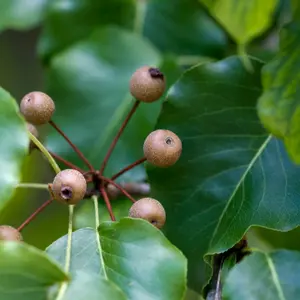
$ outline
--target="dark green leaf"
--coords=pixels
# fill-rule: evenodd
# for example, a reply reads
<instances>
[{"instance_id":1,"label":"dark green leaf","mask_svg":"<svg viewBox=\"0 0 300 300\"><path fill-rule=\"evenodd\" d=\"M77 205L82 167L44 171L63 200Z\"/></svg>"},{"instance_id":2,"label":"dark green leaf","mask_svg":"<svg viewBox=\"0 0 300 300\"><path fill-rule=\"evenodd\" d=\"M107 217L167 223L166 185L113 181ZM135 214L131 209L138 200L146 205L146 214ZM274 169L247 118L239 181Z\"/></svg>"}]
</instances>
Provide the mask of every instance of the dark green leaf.
<instances>
[{"instance_id":1,"label":"dark green leaf","mask_svg":"<svg viewBox=\"0 0 300 300\"><path fill-rule=\"evenodd\" d=\"M300 103L299 99L300 93L300 79L298 74L298 70L300 65L300 59L298 53L300 49L300 23L294 22L283 28L281 34L280 51L272 61L263 68L263 80L264 92L259 100L258 107L259 115L263 123L273 134L284 138L288 151L295 162L300 163L300 124Z\"/></svg>"},{"instance_id":2,"label":"dark green leaf","mask_svg":"<svg viewBox=\"0 0 300 300\"><path fill-rule=\"evenodd\" d=\"M21 175L21 169L22 163L28 151L29 139L25 124L25 123L18 113L18 109L16 101L12 98L10 94L0 87L0 164L0 211L5 206L7 202L12 196L16 186L19 183Z\"/></svg>"},{"instance_id":3,"label":"dark green leaf","mask_svg":"<svg viewBox=\"0 0 300 300\"><path fill-rule=\"evenodd\" d=\"M300 205L298 199L298 188L300 169L290 162L281 142L267 135L260 123L256 111L256 102L261 93L260 78L261 63L252 59L254 73L250 74L244 68L238 57L231 57L219 62L200 65L189 70L171 89L156 127L171 130L180 136L183 144L182 156L175 165L167 169L161 169L149 166L148 173L153 197L162 202L166 209L167 217L165 232L168 238L185 253L189 260L190 284L196 289L201 290L201 285L207 278L202 259L203 255L225 251L236 243L250 226L255 224L276 229L287 230L299 225Z\"/></svg>"},{"instance_id":4,"label":"dark green leaf","mask_svg":"<svg viewBox=\"0 0 300 300\"><path fill-rule=\"evenodd\" d=\"M300 271L300 252L282 250L274 253L255 253L245 259L231 270L225 282L223 292L224 299L233 300L247 299L256 300L291 300L298 299L300 292L300 286L298 278Z\"/></svg>"},{"instance_id":5,"label":"dark green leaf","mask_svg":"<svg viewBox=\"0 0 300 300\"><path fill-rule=\"evenodd\" d=\"M257 0L248 1L232 0L200 0L208 9L210 12L235 40L239 44L243 45L249 42L262 33L271 25L273 15L275 11L277 3L277 0L263 0L265 1Z\"/></svg>"},{"instance_id":6,"label":"dark green leaf","mask_svg":"<svg viewBox=\"0 0 300 300\"><path fill-rule=\"evenodd\" d=\"M95 230L87 228L77 230L73 233L72 240L71 273L76 278L76 272L81 271L96 274L101 274L103 278L109 280L114 283L126 294L129 299L135 300L146 299L144 300L182 299L185 291L186 261L185 257L169 242L159 230L144 220L125 218L118 222L106 222L101 224L99 228L99 235ZM64 265L67 236L64 236L49 246L47 250L48 254L57 260L60 264Z\"/></svg>"},{"instance_id":7,"label":"dark green leaf","mask_svg":"<svg viewBox=\"0 0 300 300\"><path fill-rule=\"evenodd\" d=\"M75 279L71 283L64 296L64 300L103 300L125 300L127 299L123 292L114 284L112 282L94 274L80 271L76 272Z\"/></svg>"},{"instance_id":8,"label":"dark green leaf","mask_svg":"<svg viewBox=\"0 0 300 300\"><path fill-rule=\"evenodd\" d=\"M89 0L73 1L51 0L48 6L44 29L39 46L39 51L42 56L48 58L55 53L60 51L76 42L89 36L96 27L109 24L115 24L123 26L127 28L131 28L133 23L135 10L134 0L111 0L107 1Z\"/></svg>"},{"instance_id":9,"label":"dark green leaf","mask_svg":"<svg viewBox=\"0 0 300 300\"><path fill-rule=\"evenodd\" d=\"M48 0L0 0L0 31L4 29L11 29L22 30L29 29L37 25L41 20L44 14L46 6Z\"/></svg>"},{"instance_id":10,"label":"dark green leaf","mask_svg":"<svg viewBox=\"0 0 300 300\"><path fill-rule=\"evenodd\" d=\"M174 53L180 55L201 55L215 57L221 57L224 53L227 40L223 30L205 13L198 0L188 0L184 1L180 0L153 0L148 2L145 15L144 26L144 35L150 39L158 48L167 53Z\"/></svg>"},{"instance_id":11,"label":"dark green leaf","mask_svg":"<svg viewBox=\"0 0 300 300\"><path fill-rule=\"evenodd\" d=\"M106 28L98 31L85 40L57 56L53 59L48 75L49 93L56 102L56 112L54 116L54 120L93 163L98 169L110 144L134 102L131 98L129 91L129 81L132 74L137 68L146 64L158 66L161 62L158 52L147 42L134 34L115 28ZM152 104L142 103L128 125L117 146L107 167L107 174L110 175L143 156L142 146L145 138L153 128L160 110L160 101ZM52 150L81 165L82 163L74 152L61 138L57 133L53 132L49 137L48 144ZM127 178L139 179L145 177L145 172L143 166L139 166L128 173ZM166 69L173 71L174 67L168 63Z\"/></svg>"},{"instance_id":12,"label":"dark green leaf","mask_svg":"<svg viewBox=\"0 0 300 300\"><path fill-rule=\"evenodd\" d=\"M64 281L68 279L64 272L41 251L24 243L16 242L0 242L0 268L1 272L0 291L0 299L7 300L38 300L47 299L48 289L55 284Z\"/></svg>"}]
</instances>

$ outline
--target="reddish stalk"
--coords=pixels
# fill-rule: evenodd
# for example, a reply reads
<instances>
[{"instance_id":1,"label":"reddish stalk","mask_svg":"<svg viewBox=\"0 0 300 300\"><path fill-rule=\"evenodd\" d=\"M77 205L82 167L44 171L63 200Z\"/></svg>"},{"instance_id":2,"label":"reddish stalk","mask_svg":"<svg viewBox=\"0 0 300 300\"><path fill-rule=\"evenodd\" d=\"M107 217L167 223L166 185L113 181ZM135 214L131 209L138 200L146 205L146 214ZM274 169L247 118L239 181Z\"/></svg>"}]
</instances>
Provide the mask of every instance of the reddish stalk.
<instances>
[{"instance_id":1,"label":"reddish stalk","mask_svg":"<svg viewBox=\"0 0 300 300\"><path fill-rule=\"evenodd\" d=\"M84 155L78 148L78 147L74 145L71 141L57 125L51 120L50 119L49 123L68 143L81 159L87 166L91 171L94 171L94 169L90 162L87 159Z\"/></svg>"},{"instance_id":2,"label":"reddish stalk","mask_svg":"<svg viewBox=\"0 0 300 300\"><path fill-rule=\"evenodd\" d=\"M101 185L100 188L100 192L102 195L106 205L112 221L116 221L116 219L113 213L110 201L107 193L103 185Z\"/></svg>"},{"instance_id":3,"label":"reddish stalk","mask_svg":"<svg viewBox=\"0 0 300 300\"><path fill-rule=\"evenodd\" d=\"M72 163L66 160L60 156L48 150L48 151L51 155L55 159L63 163L64 164L68 167L76 170L82 173L86 172L82 169L78 167Z\"/></svg>"},{"instance_id":4,"label":"reddish stalk","mask_svg":"<svg viewBox=\"0 0 300 300\"><path fill-rule=\"evenodd\" d=\"M26 226L41 212L54 200L50 199L48 200L44 203L37 209L36 210L35 212L31 214L29 218L28 218L19 226L17 230L19 231L19 232L23 230L25 226Z\"/></svg>"},{"instance_id":5,"label":"reddish stalk","mask_svg":"<svg viewBox=\"0 0 300 300\"><path fill-rule=\"evenodd\" d=\"M137 201L122 187L118 184L114 182L114 181L110 179L105 177L101 177L102 180L113 185L118 189L130 200L134 203Z\"/></svg>"},{"instance_id":6,"label":"reddish stalk","mask_svg":"<svg viewBox=\"0 0 300 300\"><path fill-rule=\"evenodd\" d=\"M147 160L144 156L143 158L140 159L124 168L110 178L113 180L114 180L120 176L133 168L138 165L141 164Z\"/></svg>"},{"instance_id":7,"label":"reddish stalk","mask_svg":"<svg viewBox=\"0 0 300 300\"><path fill-rule=\"evenodd\" d=\"M132 116L136 110L140 102L136 100L133 106L129 112L126 118L123 122L117 134L111 144L103 161L99 171L100 171L100 175L102 175L104 171L108 161L119 139L124 130Z\"/></svg>"}]
</instances>

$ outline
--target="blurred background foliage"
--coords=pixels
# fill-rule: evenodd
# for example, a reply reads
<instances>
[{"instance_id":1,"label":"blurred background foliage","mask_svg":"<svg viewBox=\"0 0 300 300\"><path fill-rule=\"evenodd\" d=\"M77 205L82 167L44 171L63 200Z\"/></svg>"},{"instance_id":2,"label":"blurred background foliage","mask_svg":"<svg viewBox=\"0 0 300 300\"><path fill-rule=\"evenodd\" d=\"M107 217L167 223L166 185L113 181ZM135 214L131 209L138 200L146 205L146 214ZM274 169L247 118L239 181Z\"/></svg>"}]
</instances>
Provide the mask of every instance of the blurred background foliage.
<instances>
[{"instance_id":1,"label":"blurred background foliage","mask_svg":"<svg viewBox=\"0 0 300 300\"><path fill-rule=\"evenodd\" d=\"M174 83L186 68L198 63L221 59L238 51L238 41L229 28L245 15L232 15L232 24L225 30L221 25L224 20L208 5L208 1L190 0L112 0L106 1L88 0L0 0L0 85L11 93L19 101L28 91L39 90L48 92L58 104L55 119L83 150L95 164L100 162L106 149L102 142L110 140L128 108L128 79L137 66L150 62L161 67L167 75L168 86ZM132 122L116 150L108 172L113 173L122 166L139 158L142 150L141 144L145 136L153 127L159 112L159 104L150 109L143 107ZM249 39L244 50L249 54L264 61L269 61L278 49L278 29L290 19L290 0L280 0L276 6L276 10L271 13L269 23L257 34ZM53 241L66 233L67 208L54 203L24 230L24 238L30 243L43 249ZM17 226L47 198L47 193L33 190L18 190L9 206L0 214L0 223ZM248 235L251 244L264 249L284 248L300 250L299 228L284 234L262 228L253 228ZM35 150L27 159L23 167L23 182L52 182L53 174L44 158ZM45 126L40 129L42 141L49 135L48 146L60 154L78 163L77 159L66 146L62 140L55 138L49 127ZM77 208L75 223L77 228L91 225L92 207L88 201ZM141 166L122 179L125 181L145 181L145 171ZM115 214L119 217L126 214L130 204L119 199L114 201ZM100 211L101 221L109 218L102 205ZM89 118L90 110L98 110L98 118ZM99 143L95 143L91 152L91 144L96 136ZM122 107L121 111L116 108Z\"/></svg>"}]
</instances>

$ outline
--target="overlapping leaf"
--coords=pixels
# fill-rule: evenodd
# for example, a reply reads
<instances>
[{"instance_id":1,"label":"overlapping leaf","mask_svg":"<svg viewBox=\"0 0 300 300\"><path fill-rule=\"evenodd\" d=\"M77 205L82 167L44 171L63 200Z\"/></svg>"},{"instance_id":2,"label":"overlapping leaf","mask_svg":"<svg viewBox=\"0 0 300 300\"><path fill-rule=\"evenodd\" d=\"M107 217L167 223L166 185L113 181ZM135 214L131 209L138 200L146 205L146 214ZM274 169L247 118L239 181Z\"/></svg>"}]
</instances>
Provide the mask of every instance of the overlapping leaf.
<instances>
[{"instance_id":1,"label":"overlapping leaf","mask_svg":"<svg viewBox=\"0 0 300 300\"><path fill-rule=\"evenodd\" d=\"M38 24L42 20L48 0L29 0L31 1L23 0L0 0L0 31L7 29L11 29L22 30L29 29Z\"/></svg>"},{"instance_id":2,"label":"overlapping leaf","mask_svg":"<svg viewBox=\"0 0 300 300\"><path fill-rule=\"evenodd\" d=\"M147 222L142 220L125 218L118 222L106 222L101 224L98 232L90 228L79 229L73 233L72 237L71 260L70 272L73 280L77 281L78 272L83 272L94 275L100 281L107 280L110 282L108 287L114 283L125 294L128 299L163 300L176 299L181 300L185 292L186 276L186 259L164 236L161 232ZM64 236L49 246L47 250L48 254L58 261L60 264L64 265L67 240L67 236ZM73 288L71 284L68 288Z\"/></svg>"},{"instance_id":3,"label":"overlapping leaf","mask_svg":"<svg viewBox=\"0 0 300 300\"><path fill-rule=\"evenodd\" d=\"M224 300L238 300L242 299L261 300L293 300L298 298L300 293L300 287L298 278L300 270L300 253L295 251L282 250L272 253L255 253L244 259L244 261L232 269L225 281L223 293Z\"/></svg>"},{"instance_id":4,"label":"overlapping leaf","mask_svg":"<svg viewBox=\"0 0 300 300\"><path fill-rule=\"evenodd\" d=\"M300 124L300 103L299 99L300 93L300 78L299 73L300 59L298 54L300 49L300 22L296 21L285 26L281 31L280 50L274 59L263 68L263 80L264 92L259 100L258 107L259 115L266 128L276 135L284 138L288 151L295 162L300 163Z\"/></svg>"},{"instance_id":5,"label":"overlapping leaf","mask_svg":"<svg viewBox=\"0 0 300 300\"><path fill-rule=\"evenodd\" d=\"M261 63L255 60L251 61L256 71L251 74L246 71L237 57L231 57L217 63L208 63L191 69L172 87L165 103L156 128L164 128L174 131L182 139L183 149L181 158L173 167L166 169L149 167L148 172L153 197L162 202L167 212L167 218L165 233L170 240L185 253L189 260L190 284L196 289L201 290L201 284L208 278L202 263L203 255L223 251L233 246L243 235L248 227L255 224L276 229L287 230L299 225L300 204L298 200L300 168L291 163L281 142L269 136L263 129L257 116L256 103L261 93L260 77Z\"/></svg>"},{"instance_id":6,"label":"overlapping leaf","mask_svg":"<svg viewBox=\"0 0 300 300\"><path fill-rule=\"evenodd\" d=\"M23 243L2 241L0 244L0 268L1 272L0 291L0 298L7 300L31 300L46 299L50 287L68 279L67 275L60 269L60 267L47 257L44 252L43 252Z\"/></svg>"},{"instance_id":7,"label":"overlapping leaf","mask_svg":"<svg viewBox=\"0 0 300 300\"><path fill-rule=\"evenodd\" d=\"M21 177L21 169L22 163L28 151L29 139L25 124L25 123L18 113L18 108L16 102L9 93L0 87L0 140L0 171L1 169L0 178L0 211L5 206L7 202L12 196L15 188Z\"/></svg>"},{"instance_id":8,"label":"overlapping leaf","mask_svg":"<svg viewBox=\"0 0 300 300\"><path fill-rule=\"evenodd\" d=\"M200 0L209 10L212 15L222 24L235 40L238 43L243 45L249 42L267 29L270 25L272 21L272 17L276 7L277 0L266 0L262 1L258 0L247 1L233 0Z\"/></svg>"}]
</instances>

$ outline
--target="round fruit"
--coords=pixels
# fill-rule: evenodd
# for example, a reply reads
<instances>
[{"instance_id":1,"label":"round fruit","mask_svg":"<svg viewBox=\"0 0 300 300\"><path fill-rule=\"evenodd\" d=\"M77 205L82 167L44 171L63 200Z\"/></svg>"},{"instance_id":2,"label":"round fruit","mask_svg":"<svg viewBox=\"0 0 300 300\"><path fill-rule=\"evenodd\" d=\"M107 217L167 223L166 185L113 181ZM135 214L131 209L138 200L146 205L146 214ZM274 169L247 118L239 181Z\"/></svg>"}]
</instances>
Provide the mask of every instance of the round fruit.
<instances>
[{"instance_id":1,"label":"round fruit","mask_svg":"<svg viewBox=\"0 0 300 300\"><path fill-rule=\"evenodd\" d=\"M21 233L16 229L15 228L8 225L4 225L0 226L0 240L5 241L22 241L23 239Z\"/></svg>"},{"instance_id":2,"label":"round fruit","mask_svg":"<svg viewBox=\"0 0 300 300\"><path fill-rule=\"evenodd\" d=\"M164 209L161 203L158 201L152 198L142 198L133 204L130 209L129 213L129 217L136 218L140 218L148 221L153 225L158 228L162 228L165 223L166 219L166 214Z\"/></svg>"},{"instance_id":3,"label":"round fruit","mask_svg":"<svg viewBox=\"0 0 300 300\"><path fill-rule=\"evenodd\" d=\"M51 118L55 110L55 105L53 101L47 94L40 92L31 92L23 97L20 104L20 110L23 115L27 121L35 125L39 125L47 123Z\"/></svg>"},{"instance_id":4,"label":"round fruit","mask_svg":"<svg viewBox=\"0 0 300 300\"><path fill-rule=\"evenodd\" d=\"M143 66L135 71L131 78L130 83L130 91L133 97L140 101L150 103L155 101L159 99L163 94L165 90L165 79L163 73L161 73L159 69L147 66Z\"/></svg>"},{"instance_id":5,"label":"round fruit","mask_svg":"<svg viewBox=\"0 0 300 300\"><path fill-rule=\"evenodd\" d=\"M154 131L148 135L145 141L143 146L144 154L148 162L156 166L161 167L168 167L176 163L180 156L182 151L182 144L180 138L174 133L172 131L159 129L159 130Z\"/></svg>"},{"instance_id":6,"label":"round fruit","mask_svg":"<svg viewBox=\"0 0 300 300\"><path fill-rule=\"evenodd\" d=\"M38 132L37 128L32 124L27 122L26 125L28 131L37 138L38 138L39 135Z\"/></svg>"},{"instance_id":7,"label":"round fruit","mask_svg":"<svg viewBox=\"0 0 300 300\"><path fill-rule=\"evenodd\" d=\"M87 189L87 185L86 181L84 177L81 173L76 170L72 169L67 169L58 173L54 179L53 183L51 188L55 199L60 202L71 205L77 204L81 200L82 200L85 195Z\"/></svg>"}]
</instances>

